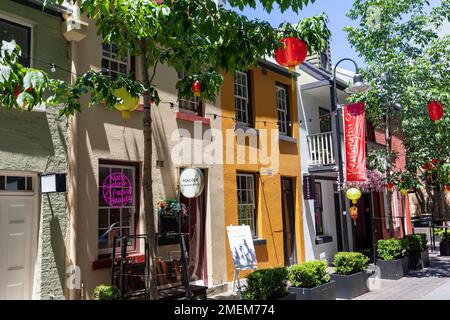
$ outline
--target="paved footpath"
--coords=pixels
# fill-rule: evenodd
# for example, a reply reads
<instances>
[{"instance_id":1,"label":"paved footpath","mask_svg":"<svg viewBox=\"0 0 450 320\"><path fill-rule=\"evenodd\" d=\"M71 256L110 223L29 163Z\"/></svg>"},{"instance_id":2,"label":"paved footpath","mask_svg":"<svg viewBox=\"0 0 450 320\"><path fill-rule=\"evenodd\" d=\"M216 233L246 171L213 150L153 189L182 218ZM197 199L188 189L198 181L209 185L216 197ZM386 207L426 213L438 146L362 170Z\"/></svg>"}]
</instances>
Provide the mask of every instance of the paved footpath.
<instances>
[{"instance_id":1,"label":"paved footpath","mask_svg":"<svg viewBox=\"0 0 450 320\"><path fill-rule=\"evenodd\" d=\"M370 292L354 299L357 300L450 300L450 257L441 257L434 253L430 253L430 267L419 271L410 272L409 275L398 280L389 280L373 279L369 280ZM209 299L218 300L235 300L239 297L234 293L229 292L209 297Z\"/></svg>"},{"instance_id":2,"label":"paved footpath","mask_svg":"<svg viewBox=\"0 0 450 320\"><path fill-rule=\"evenodd\" d=\"M412 272L407 276L398 280L384 280L368 281L372 290L368 293L358 297L354 300L450 300L450 257L441 257L436 254L430 253L430 267L422 270Z\"/></svg>"}]
</instances>

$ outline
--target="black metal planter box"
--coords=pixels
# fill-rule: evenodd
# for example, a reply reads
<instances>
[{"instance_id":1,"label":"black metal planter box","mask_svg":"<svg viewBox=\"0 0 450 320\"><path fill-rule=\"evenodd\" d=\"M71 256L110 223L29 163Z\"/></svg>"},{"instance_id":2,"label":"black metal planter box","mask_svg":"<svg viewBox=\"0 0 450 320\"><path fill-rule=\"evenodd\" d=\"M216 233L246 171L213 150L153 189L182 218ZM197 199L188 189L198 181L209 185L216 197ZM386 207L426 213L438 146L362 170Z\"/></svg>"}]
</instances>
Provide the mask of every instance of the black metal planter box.
<instances>
[{"instance_id":1,"label":"black metal planter box","mask_svg":"<svg viewBox=\"0 0 450 320\"><path fill-rule=\"evenodd\" d=\"M287 295L277 299L278 300L296 300L296 295L292 293L288 293Z\"/></svg>"},{"instance_id":2,"label":"black metal planter box","mask_svg":"<svg viewBox=\"0 0 450 320\"><path fill-rule=\"evenodd\" d=\"M403 258L395 260L387 261L379 259L377 260L377 264L380 270L380 278L382 279L397 280L403 277L409 273L408 266L408 261L407 257L403 257Z\"/></svg>"},{"instance_id":3,"label":"black metal planter box","mask_svg":"<svg viewBox=\"0 0 450 320\"><path fill-rule=\"evenodd\" d=\"M366 273L364 271L349 275L345 275L331 274L331 279L336 282L336 297L343 299L352 299L365 293L369 292L367 285L367 278Z\"/></svg>"},{"instance_id":4,"label":"black metal planter box","mask_svg":"<svg viewBox=\"0 0 450 320\"><path fill-rule=\"evenodd\" d=\"M429 266L429 255L428 250L426 250L421 252L419 251L409 251L407 252L408 262L408 266L410 270L416 270L424 268Z\"/></svg>"},{"instance_id":5,"label":"black metal planter box","mask_svg":"<svg viewBox=\"0 0 450 320\"><path fill-rule=\"evenodd\" d=\"M450 254L450 242L446 241L441 241L440 244L440 255L443 256L449 256Z\"/></svg>"},{"instance_id":6,"label":"black metal planter box","mask_svg":"<svg viewBox=\"0 0 450 320\"><path fill-rule=\"evenodd\" d=\"M311 289L307 288L288 287L288 292L296 294L296 300L336 300L336 284L333 280L328 283L322 285Z\"/></svg>"}]
</instances>

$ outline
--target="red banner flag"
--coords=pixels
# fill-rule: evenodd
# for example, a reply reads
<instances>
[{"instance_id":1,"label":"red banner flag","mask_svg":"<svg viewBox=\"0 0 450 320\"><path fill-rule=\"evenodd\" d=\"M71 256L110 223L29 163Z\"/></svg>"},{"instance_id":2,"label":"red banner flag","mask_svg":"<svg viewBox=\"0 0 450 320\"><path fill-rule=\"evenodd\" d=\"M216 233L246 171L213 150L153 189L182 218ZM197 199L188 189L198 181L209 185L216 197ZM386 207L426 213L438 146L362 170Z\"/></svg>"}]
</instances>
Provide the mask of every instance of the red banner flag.
<instances>
[{"instance_id":1,"label":"red banner flag","mask_svg":"<svg viewBox=\"0 0 450 320\"><path fill-rule=\"evenodd\" d=\"M346 160L346 179L348 182L359 181L367 181L366 158L365 123L365 103L357 103L344 106L344 132L345 138Z\"/></svg>"}]
</instances>

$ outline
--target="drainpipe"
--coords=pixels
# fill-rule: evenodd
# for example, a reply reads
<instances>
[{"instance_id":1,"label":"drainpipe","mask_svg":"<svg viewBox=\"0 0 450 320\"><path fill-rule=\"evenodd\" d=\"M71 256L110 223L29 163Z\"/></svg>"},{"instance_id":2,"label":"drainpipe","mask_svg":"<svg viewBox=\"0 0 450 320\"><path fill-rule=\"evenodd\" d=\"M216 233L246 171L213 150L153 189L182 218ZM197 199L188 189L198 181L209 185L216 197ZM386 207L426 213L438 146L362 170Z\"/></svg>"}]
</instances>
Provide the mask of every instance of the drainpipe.
<instances>
[{"instance_id":1,"label":"drainpipe","mask_svg":"<svg viewBox=\"0 0 450 320\"><path fill-rule=\"evenodd\" d=\"M78 115L69 116L67 125L68 165L68 191L67 196L68 218L68 224L69 226L67 238L68 245L66 261L66 268L70 266L77 266L77 171L77 139L78 135L77 128ZM86 37L86 30L89 25L81 20L79 6L79 2L72 5L66 3L66 6L72 8L72 13L63 13L64 23L63 21L62 31L66 39L69 43L69 48L70 74L68 80L70 84L74 84L77 79L79 59L78 58L78 42ZM74 300L80 299L83 294L80 292L83 288L69 288L66 281L65 294L67 299ZM79 270L77 267L73 270Z\"/></svg>"}]
</instances>

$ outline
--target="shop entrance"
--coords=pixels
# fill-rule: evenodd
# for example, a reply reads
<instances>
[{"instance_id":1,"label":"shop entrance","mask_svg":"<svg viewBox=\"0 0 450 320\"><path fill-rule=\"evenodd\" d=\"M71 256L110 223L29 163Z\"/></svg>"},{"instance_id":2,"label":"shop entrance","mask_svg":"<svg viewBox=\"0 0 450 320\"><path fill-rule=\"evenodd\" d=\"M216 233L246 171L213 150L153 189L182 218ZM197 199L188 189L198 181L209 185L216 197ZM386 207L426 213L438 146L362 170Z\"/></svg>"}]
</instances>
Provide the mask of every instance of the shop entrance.
<instances>
[{"instance_id":1,"label":"shop entrance","mask_svg":"<svg viewBox=\"0 0 450 320\"><path fill-rule=\"evenodd\" d=\"M34 225L36 222L36 204L34 194L25 191L26 195L21 195L22 190L16 187L16 191L8 192L3 188L4 191L0 191L0 300L27 300L32 299L33 283L33 272L36 238ZM24 177L14 177L8 176L9 180L6 180L10 188L16 183L16 179L20 183ZM6 177L0 175L0 180ZM0 181L0 190L3 185Z\"/></svg>"},{"instance_id":2,"label":"shop entrance","mask_svg":"<svg viewBox=\"0 0 450 320\"><path fill-rule=\"evenodd\" d=\"M181 232L190 235L186 238L188 254L189 272L191 283L207 286L206 257L205 236L206 204L206 186L200 197L189 199L185 197L180 193L180 203L186 207L187 215L181 220ZM201 170L205 178L205 187L207 184L207 173L205 170Z\"/></svg>"},{"instance_id":3,"label":"shop entrance","mask_svg":"<svg viewBox=\"0 0 450 320\"><path fill-rule=\"evenodd\" d=\"M355 250L363 253L370 257L372 256L373 239L372 236L372 206L371 195L368 193L364 193L357 205L358 209L358 217L356 225L354 229Z\"/></svg>"},{"instance_id":4,"label":"shop entrance","mask_svg":"<svg viewBox=\"0 0 450 320\"><path fill-rule=\"evenodd\" d=\"M295 213L294 190L294 183L292 178L283 177L281 178L282 204L283 226L284 252L284 258L285 266L293 265L297 263L296 253L296 249L295 222Z\"/></svg>"}]
</instances>

